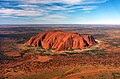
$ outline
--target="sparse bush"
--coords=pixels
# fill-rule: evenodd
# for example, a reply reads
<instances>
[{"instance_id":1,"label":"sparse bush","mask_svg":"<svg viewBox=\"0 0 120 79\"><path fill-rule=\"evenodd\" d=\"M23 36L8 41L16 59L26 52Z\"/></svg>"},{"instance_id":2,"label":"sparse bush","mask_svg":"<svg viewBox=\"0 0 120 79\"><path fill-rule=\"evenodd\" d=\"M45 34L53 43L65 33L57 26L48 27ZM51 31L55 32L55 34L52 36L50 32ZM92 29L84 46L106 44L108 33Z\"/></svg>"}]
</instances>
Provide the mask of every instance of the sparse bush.
<instances>
[{"instance_id":1,"label":"sparse bush","mask_svg":"<svg viewBox=\"0 0 120 79\"><path fill-rule=\"evenodd\" d=\"M67 54L65 53L63 53L59 55L63 56L67 56Z\"/></svg>"},{"instance_id":2,"label":"sparse bush","mask_svg":"<svg viewBox=\"0 0 120 79\"><path fill-rule=\"evenodd\" d=\"M74 54L79 54L76 52L72 51L70 52L66 52L66 53L71 55Z\"/></svg>"},{"instance_id":3,"label":"sparse bush","mask_svg":"<svg viewBox=\"0 0 120 79\"><path fill-rule=\"evenodd\" d=\"M6 74L8 72L11 72L11 70L6 70Z\"/></svg>"},{"instance_id":4,"label":"sparse bush","mask_svg":"<svg viewBox=\"0 0 120 79\"><path fill-rule=\"evenodd\" d=\"M20 53L21 58L23 58L23 57L26 52L26 50L22 50Z\"/></svg>"},{"instance_id":5,"label":"sparse bush","mask_svg":"<svg viewBox=\"0 0 120 79\"><path fill-rule=\"evenodd\" d=\"M106 57L106 53L99 53L97 56L98 58L105 57Z\"/></svg>"},{"instance_id":6,"label":"sparse bush","mask_svg":"<svg viewBox=\"0 0 120 79\"><path fill-rule=\"evenodd\" d=\"M120 46L120 44L111 44L111 45L116 47Z\"/></svg>"}]
</instances>

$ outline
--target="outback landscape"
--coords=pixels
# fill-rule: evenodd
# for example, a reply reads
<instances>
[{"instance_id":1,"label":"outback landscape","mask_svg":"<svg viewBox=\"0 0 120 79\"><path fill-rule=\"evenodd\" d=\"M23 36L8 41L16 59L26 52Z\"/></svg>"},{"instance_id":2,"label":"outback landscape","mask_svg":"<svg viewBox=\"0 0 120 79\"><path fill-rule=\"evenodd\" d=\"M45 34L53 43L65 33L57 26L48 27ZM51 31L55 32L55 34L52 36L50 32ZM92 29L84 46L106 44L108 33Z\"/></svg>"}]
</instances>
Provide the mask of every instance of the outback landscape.
<instances>
[{"instance_id":1,"label":"outback landscape","mask_svg":"<svg viewBox=\"0 0 120 79\"><path fill-rule=\"evenodd\" d=\"M41 25L37 26L0 26L0 79L120 79L120 26L112 25L103 25L99 26L95 25L85 25L81 26L77 25L73 26L72 25L62 26L56 25L58 26L46 25ZM65 36L67 36L63 39L61 38ZM74 43L71 41L75 41Z\"/></svg>"}]
</instances>

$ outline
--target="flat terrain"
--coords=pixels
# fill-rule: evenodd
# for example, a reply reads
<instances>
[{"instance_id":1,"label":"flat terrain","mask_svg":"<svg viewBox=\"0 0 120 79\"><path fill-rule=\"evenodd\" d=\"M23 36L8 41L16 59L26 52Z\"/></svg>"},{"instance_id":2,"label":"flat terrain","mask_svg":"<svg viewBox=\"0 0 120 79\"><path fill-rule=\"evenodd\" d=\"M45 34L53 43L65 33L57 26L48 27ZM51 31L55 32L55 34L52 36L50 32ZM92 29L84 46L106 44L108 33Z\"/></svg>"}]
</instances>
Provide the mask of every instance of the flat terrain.
<instances>
[{"instance_id":1,"label":"flat terrain","mask_svg":"<svg viewBox=\"0 0 120 79\"><path fill-rule=\"evenodd\" d=\"M43 26L37 27L9 27L0 26L0 79L120 79L120 26L103 26L99 27L99 26L69 27L41 27ZM90 35L94 36L98 43L98 44L95 45L87 49L77 50L62 51L62 53L58 54L53 54L54 50L45 50L40 47L36 48L32 47L26 47L25 48L24 43L29 40L30 37L39 33L48 30L60 30L73 32L77 32L83 35Z\"/></svg>"}]
</instances>

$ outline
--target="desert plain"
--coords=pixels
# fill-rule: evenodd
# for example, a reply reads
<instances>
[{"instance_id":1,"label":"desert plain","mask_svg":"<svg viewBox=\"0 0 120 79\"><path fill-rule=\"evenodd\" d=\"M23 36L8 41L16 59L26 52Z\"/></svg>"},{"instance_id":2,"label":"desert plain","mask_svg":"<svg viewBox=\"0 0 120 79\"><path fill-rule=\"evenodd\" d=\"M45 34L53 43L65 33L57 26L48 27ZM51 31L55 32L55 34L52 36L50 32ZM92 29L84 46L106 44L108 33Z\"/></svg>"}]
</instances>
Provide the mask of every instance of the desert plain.
<instances>
[{"instance_id":1,"label":"desert plain","mask_svg":"<svg viewBox=\"0 0 120 79\"><path fill-rule=\"evenodd\" d=\"M0 79L120 79L120 26L118 25L104 25L98 26L94 25L80 26L51 26L43 26L42 25L38 26L0 26ZM91 46L84 49L68 50L60 51L56 51L53 49L45 49L40 46L36 47L29 46L25 46L25 43L33 36L37 35L37 34L45 31L49 31L50 30L59 30L67 32L74 32L78 33L82 35L90 35L94 37L97 42L97 43Z\"/></svg>"}]
</instances>

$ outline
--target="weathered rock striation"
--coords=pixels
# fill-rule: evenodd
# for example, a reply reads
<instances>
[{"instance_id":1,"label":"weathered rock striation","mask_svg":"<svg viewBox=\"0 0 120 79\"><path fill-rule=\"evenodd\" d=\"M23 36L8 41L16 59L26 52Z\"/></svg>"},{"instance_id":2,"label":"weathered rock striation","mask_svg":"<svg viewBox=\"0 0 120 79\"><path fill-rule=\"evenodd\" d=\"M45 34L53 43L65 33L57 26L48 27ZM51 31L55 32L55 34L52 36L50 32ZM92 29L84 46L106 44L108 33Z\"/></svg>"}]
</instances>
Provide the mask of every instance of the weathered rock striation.
<instances>
[{"instance_id":1,"label":"weathered rock striation","mask_svg":"<svg viewBox=\"0 0 120 79\"><path fill-rule=\"evenodd\" d=\"M82 49L82 48L94 45L96 43L97 43L94 38L93 36L83 35L77 34L79 33L69 32L65 32L57 30L58 31L54 30L56 31L48 31L42 32L36 35L37 36L32 36L29 40L29 41L25 43L25 46L32 46L36 47L40 46L45 49L55 49L57 51L67 50L74 49Z\"/></svg>"}]
</instances>

